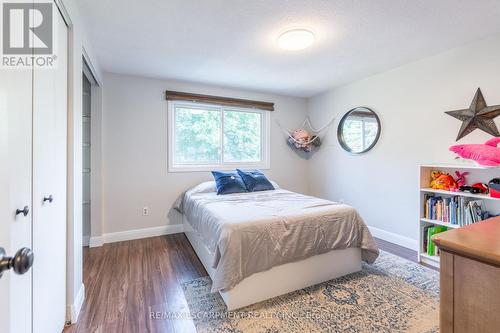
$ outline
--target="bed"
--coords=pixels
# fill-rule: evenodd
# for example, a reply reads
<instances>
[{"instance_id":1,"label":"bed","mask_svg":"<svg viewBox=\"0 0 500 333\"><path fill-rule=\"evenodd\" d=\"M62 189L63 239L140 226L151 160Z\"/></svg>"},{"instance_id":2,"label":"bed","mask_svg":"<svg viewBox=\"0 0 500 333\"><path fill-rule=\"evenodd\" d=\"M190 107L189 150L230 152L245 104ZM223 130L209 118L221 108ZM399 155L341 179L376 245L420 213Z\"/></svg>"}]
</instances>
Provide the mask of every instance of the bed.
<instances>
[{"instance_id":1,"label":"bed","mask_svg":"<svg viewBox=\"0 0 500 333\"><path fill-rule=\"evenodd\" d=\"M275 182L275 190L224 195L216 195L215 182L205 182L185 192L177 202L176 207L183 215L184 231L186 235L212 280L212 292L219 292L227 306L228 310L233 310L357 271L361 270L361 261L374 262L378 255L378 249L367 227L356 210L350 206L296 193L279 188Z\"/></svg>"}]
</instances>

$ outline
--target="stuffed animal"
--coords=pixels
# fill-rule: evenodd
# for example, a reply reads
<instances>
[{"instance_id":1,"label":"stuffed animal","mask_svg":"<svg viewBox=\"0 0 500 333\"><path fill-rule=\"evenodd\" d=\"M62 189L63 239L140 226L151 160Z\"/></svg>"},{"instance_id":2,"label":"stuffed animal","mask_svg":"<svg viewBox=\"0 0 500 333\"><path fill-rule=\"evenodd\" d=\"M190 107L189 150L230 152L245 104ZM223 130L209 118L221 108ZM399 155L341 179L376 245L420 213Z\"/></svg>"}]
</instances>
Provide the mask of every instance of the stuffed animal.
<instances>
[{"instance_id":1,"label":"stuffed animal","mask_svg":"<svg viewBox=\"0 0 500 333\"><path fill-rule=\"evenodd\" d=\"M321 141L319 137L314 135L311 137L312 145L315 147L320 147L321 145Z\"/></svg>"},{"instance_id":2,"label":"stuffed animal","mask_svg":"<svg viewBox=\"0 0 500 333\"><path fill-rule=\"evenodd\" d=\"M470 173L468 172L464 172L462 173L458 171L455 171L455 173L457 177L456 182L458 187L465 185L466 183L465 177Z\"/></svg>"},{"instance_id":3,"label":"stuffed animal","mask_svg":"<svg viewBox=\"0 0 500 333\"><path fill-rule=\"evenodd\" d=\"M439 176L443 174L443 173L439 171L434 170L432 171L431 172L431 179L430 188L435 189L436 184L436 180Z\"/></svg>"},{"instance_id":4,"label":"stuffed animal","mask_svg":"<svg viewBox=\"0 0 500 333\"><path fill-rule=\"evenodd\" d=\"M469 144L455 145L450 147L449 150L457 154L461 157L466 159L470 159L475 161L479 164L483 166L500 166L500 150L497 146L500 141L500 137L496 137L487 141L483 144Z\"/></svg>"},{"instance_id":5,"label":"stuffed animal","mask_svg":"<svg viewBox=\"0 0 500 333\"><path fill-rule=\"evenodd\" d=\"M295 144L296 148L301 149L306 148L308 140L309 140L309 134L306 130L302 129L297 129L293 131L292 134L293 139L295 139Z\"/></svg>"},{"instance_id":6,"label":"stuffed animal","mask_svg":"<svg viewBox=\"0 0 500 333\"><path fill-rule=\"evenodd\" d=\"M307 152L311 152L314 147L319 147L321 144L320 138L314 135L310 135L308 131L300 128L293 131L288 139L288 144L293 146L297 149Z\"/></svg>"},{"instance_id":7,"label":"stuffed animal","mask_svg":"<svg viewBox=\"0 0 500 333\"><path fill-rule=\"evenodd\" d=\"M431 179L430 187L433 189L444 190L448 191L451 189L457 189L458 187L457 183L451 175L438 171L433 171L432 170L431 175L432 181Z\"/></svg>"},{"instance_id":8,"label":"stuffed animal","mask_svg":"<svg viewBox=\"0 0 500 333\"><path fill-rule=\"evenodd\" d=\"M481 183L476 183L471 186L474 188L476 188L480 190L481 192L479 193L487 193L489 192L489 188L487 184Z\"/></svg>"}]
</instances>

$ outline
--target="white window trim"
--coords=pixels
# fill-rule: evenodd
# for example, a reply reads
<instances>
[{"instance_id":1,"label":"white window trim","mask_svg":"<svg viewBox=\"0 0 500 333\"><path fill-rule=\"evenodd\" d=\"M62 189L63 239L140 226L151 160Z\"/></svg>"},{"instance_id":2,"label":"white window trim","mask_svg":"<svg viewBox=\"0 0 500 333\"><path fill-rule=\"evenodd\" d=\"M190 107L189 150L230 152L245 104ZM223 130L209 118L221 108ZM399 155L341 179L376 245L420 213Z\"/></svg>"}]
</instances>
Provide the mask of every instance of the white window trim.
<instances>
[{"instance_id":1,"label":"white window trim","mask_svg":"<svg viewBox=\"0 0 500 333\"><path fill-rule=\"evenodd\" d=\"M233 107L228 107L219 105L180 101L168 101L168 126L168 172L196 172L218 170L234 170L235 168L248 169L270 169L270 111L254 109ZM232 110L246 112L253 112L262 114L261 133L261 150L262 161L256 162L224 162L205 164L193 164L195 165L180 164L176 165L174 158L175 123L174 118L176 105L196 107L219 108L223 110ZM224 124L222 121L222 130L221 135L223 135L223 128Z\"/></svg>"}]
</instances>

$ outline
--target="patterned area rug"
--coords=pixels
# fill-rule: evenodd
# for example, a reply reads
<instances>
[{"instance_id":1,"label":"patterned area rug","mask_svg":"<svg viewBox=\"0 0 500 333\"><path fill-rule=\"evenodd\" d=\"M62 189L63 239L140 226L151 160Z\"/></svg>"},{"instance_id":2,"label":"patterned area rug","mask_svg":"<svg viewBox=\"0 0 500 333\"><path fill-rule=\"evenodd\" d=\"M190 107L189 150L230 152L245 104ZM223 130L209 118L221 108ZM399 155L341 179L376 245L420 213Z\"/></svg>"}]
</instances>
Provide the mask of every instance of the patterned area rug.
<instances>
[{"instance_id":1,"label":"patterned area rug","mask_svg":"<svg viewBox=\"0 0 500 333\"><path fill-rule=\"evenodd\" d=\"M224 302L218 293L210 294L211 278L205 277L184 283L183 288L191 313L192 318L199 333L229 332L233 333L246 332L266 333L287 332L438 332L439 310L439 273L394 255L381 251L381 255L373 265L363 264L362 271L297 291L232 312L227 312Z\"/></svg>"}]
</instances>

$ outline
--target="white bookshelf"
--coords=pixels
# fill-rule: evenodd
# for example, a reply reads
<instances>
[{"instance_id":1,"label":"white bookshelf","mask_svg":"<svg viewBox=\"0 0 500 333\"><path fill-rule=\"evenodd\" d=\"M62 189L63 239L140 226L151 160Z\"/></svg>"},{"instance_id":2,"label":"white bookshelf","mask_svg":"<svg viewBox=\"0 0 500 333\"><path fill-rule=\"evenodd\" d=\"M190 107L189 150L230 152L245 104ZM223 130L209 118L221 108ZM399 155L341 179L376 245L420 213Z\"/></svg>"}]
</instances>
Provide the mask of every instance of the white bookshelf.
<instances>
[{"instance_id":1,"label":"white bookshelf","mask_svg":"<svg viewBox=\"0 0 500 333\"><path fill-rule=\"evenodd\" d=\"M451 191L439 190L428 188L421 188L420 191L426 193L433 193L446 195L453 196L460 196L473 198L478 199L491 200L496 201L500 201L500 198L493 198L486 194L476 194L465 192L455 192ZM485 182L486 184L489 180Z\"/></svg>"},{"instance_id":2,"label":"white bookshelf","mask_svg":"<svg viewBox=\"0 0 500 333\"><path fill-rule=\"evenodd\" d=\"M466 177L467 185L471 185L479 182L484 183L488 183L491 179L500 177L500 168L488 168L474 165L458 164L426 164L420 166L419 196L420 198L419 202L420 206L419 211L419 239L418 258L419 262L428 264L435 267L439 267L439 256L434 256L428 255L423 245L426 235L424 235L424 227L431 225L436 225L445 226L451 229L460 228L460 226L440 221L432 220L424 218L425 194L434 194L438 196L445 197L461 196L476 199L482 199L487 210L494 214L500 213L500 198L493 198L488 195L482 194L473 194L465 192L458 192L430 189L431 175L431 171L436 170L447 173L456 178L455 171L464 172L470 172Z\"/></svg>"}]
</instances>

